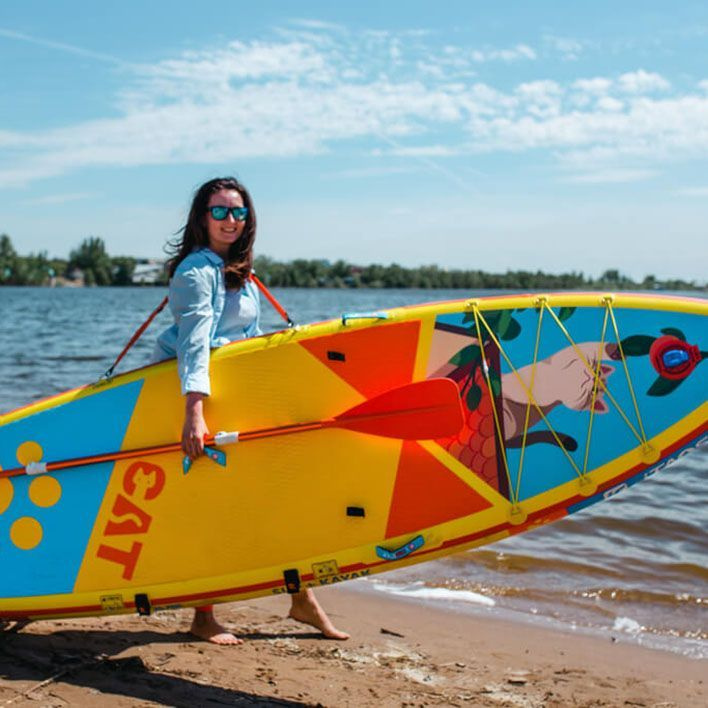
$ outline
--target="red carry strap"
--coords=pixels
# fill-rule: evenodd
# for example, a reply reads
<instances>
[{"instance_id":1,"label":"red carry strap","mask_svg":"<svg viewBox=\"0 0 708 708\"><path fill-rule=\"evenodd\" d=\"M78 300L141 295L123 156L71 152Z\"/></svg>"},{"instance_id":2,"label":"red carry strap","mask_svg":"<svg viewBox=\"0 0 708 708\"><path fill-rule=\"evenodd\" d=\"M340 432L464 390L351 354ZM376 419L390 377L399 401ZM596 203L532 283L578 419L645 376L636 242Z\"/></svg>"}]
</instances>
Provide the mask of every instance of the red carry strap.
<instances>
[{"instance_id":1,"label":"red carry strap","mask_svg":"<svg viewBox=\"0 0 708 708\"><path fill-rule=\"evenodd\" d=\"M164 309L168 302L168 297L166 296L163 300L140 327L135 332L129 341L116 359L106 372L104 373L103 378L110 379L115 369L118 364L129 350L133 346L156 316Z\"/></svg>"},{"instance_id":2,"label":"red carry strap","mask_svg":"<svg viewBox=\"0 0 708 708\"><path fill-rule=\"evenodd\" d=\"M109 379L111 378L115 369L121 360L140 337L158 314L164 309L168 302L168 297L166 296L145 321L135 332L117 358L104 374L102 378ZM286 322L289 327L293 327L294 323L285 310L260 280L252 273L249 277L256 285L274 308Z\"/></svg>"},{"instance_id":3,"label":"red carry strap","mask_svg":"<svg viewBox=\"0 0 708 708\"><path fill-rule=\"evenodd\" d=\"M251 273L250 278L256 285L262 293L287 324L289 328L294 326L295 324L286 311L255 274Z\"/></svg>"}]
</instances>

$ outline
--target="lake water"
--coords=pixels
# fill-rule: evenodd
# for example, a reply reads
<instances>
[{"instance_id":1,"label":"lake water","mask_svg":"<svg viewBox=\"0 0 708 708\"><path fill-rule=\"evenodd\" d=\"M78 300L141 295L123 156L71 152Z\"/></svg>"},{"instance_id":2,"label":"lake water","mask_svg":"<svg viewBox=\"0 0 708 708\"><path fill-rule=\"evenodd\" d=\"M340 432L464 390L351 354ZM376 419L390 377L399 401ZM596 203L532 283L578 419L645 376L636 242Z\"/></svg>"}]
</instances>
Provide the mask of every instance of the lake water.
<instances>
[{"instance_id":1,"label":"lake water","mask_svg":"<svg viewBox=\"0 0 708 708\"><path fill-rule=\"evenodd\" d=\"M708 534L708 451L685 456L671 468L605 502L541 529L476 550L375 577L363 583L365 589L442 605L460 612L499 613L522 620L574 628L578 632L593 632L672 650L697 658L708 658ZM121 350L127 339L165 295L164 290L145 288L60 289L0 287L0 412L97 380ZM274 289L274 293L296 322L303 323L333 318L345 312L364 311L488 294L446 290L320 290ZM171 319L163 312L121 364L121 372L145 364L157 334ZM280 318L264 303L264 332L282 328Z\"/></svg>"}]
</instances>

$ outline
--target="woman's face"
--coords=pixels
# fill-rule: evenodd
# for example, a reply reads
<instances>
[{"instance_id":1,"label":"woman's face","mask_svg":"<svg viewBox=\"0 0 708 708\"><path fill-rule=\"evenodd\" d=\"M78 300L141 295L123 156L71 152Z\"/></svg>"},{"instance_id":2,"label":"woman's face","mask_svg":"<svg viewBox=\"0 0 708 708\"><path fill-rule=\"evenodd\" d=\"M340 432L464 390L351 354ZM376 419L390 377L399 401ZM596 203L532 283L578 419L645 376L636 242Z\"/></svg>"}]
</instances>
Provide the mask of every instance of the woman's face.
<instances>
[{"instance_id":1,"label":"woman's face","mask_svg":"<svg viewBox=\"0 0 708 708\"><path fill-rule=\"evenodd\" d=\"M237 190L221 189L210 196L205 217L210 249L225 259L230 246L239 239L245 228L245 216L242 220L236 219L230 209L223 220L216 220L210 211L211 207L244 208L243 198Z\"/></svg>"}]
</instances>

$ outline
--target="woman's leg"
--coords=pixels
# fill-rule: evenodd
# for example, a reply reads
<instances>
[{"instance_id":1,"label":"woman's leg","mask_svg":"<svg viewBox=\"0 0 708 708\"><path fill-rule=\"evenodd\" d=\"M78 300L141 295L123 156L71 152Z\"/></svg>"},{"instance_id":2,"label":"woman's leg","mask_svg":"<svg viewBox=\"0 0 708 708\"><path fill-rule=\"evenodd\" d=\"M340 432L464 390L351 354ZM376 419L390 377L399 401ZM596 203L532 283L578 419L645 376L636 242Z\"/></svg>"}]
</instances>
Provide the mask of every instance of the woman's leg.
<instances>
[{"instance_id":1,"label":"woman's leg","mask_svg":"<svg viewBox=\"0 0 708 708\"><path fill-rule=\"evenodd\" d=\"M213 610L213 605L206 605L195 608L195 612L190 632L200 638L213 643L223 645L235 645L243 643L242 639L238 638L217 622Z\"/></svg>"},{"instance_id":2,"label":"woman's leg","mask_svg":"<svg viewBox=\"0 0 708 708\"><path fill-rule=\"evenodd\" d=\"M325 638L340 640L345 640L349 638L349 634L337 629L319 603L311 589L307 589L291 596L291 608L288 616L297 621L310 625L321 631ZM232 634L215 619L212 604L195 608L194 618L190 629L191 633L200 638L213 643L224 645L234 645L243 643L243 641Z\"/></svg>"},{"instance_id":3,"label":"woman's leg","mask_svg":"<svg viewBox=\"0 0 708 708\"><path fill-rule=\"evenodd\" d=\"M321 631L324 636L329 639L345 640L349 638L349 634L341 631L336 628L326 613L319 604L312 590L308 589L291 595L292 603L289 617L298 621L312 626Z\"/></svg>"}]
</instances>

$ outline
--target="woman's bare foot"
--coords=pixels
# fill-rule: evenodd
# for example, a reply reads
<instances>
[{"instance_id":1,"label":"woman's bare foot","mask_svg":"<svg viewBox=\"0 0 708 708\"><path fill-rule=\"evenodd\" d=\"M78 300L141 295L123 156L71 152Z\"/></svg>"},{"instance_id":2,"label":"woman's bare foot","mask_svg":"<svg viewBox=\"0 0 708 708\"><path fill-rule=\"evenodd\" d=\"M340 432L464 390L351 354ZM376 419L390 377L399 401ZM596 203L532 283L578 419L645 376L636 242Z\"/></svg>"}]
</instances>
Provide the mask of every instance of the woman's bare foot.
<instances>
[{"instance_id":1,"label":"woman's bare foot","mask_svg":"<svg viewBox=\"0 0 708 708\"><path fill-rule=\"evenodd\" d=\"M308 589L292 595L292 605L288 616L297 621L310 625L321 631L324 636L329 639L344 640L348 639L350 635L337 629L333 624L325 612L318 603L312 590Z\"/></svg>"},{"instance_id":2,"label":"woman's bare foot","mask_svg":"<svg viewBox=\"0 0 708 708\"><path fill-rule=\"evenodd\" d=\"M228 631L216 621L213 611L206 611L198 609L195 612L192 624L190 630L192 634L204 640L221 645L235 645L242 644L243 640L238 638Z\"/></svg>"}]
</instances>

